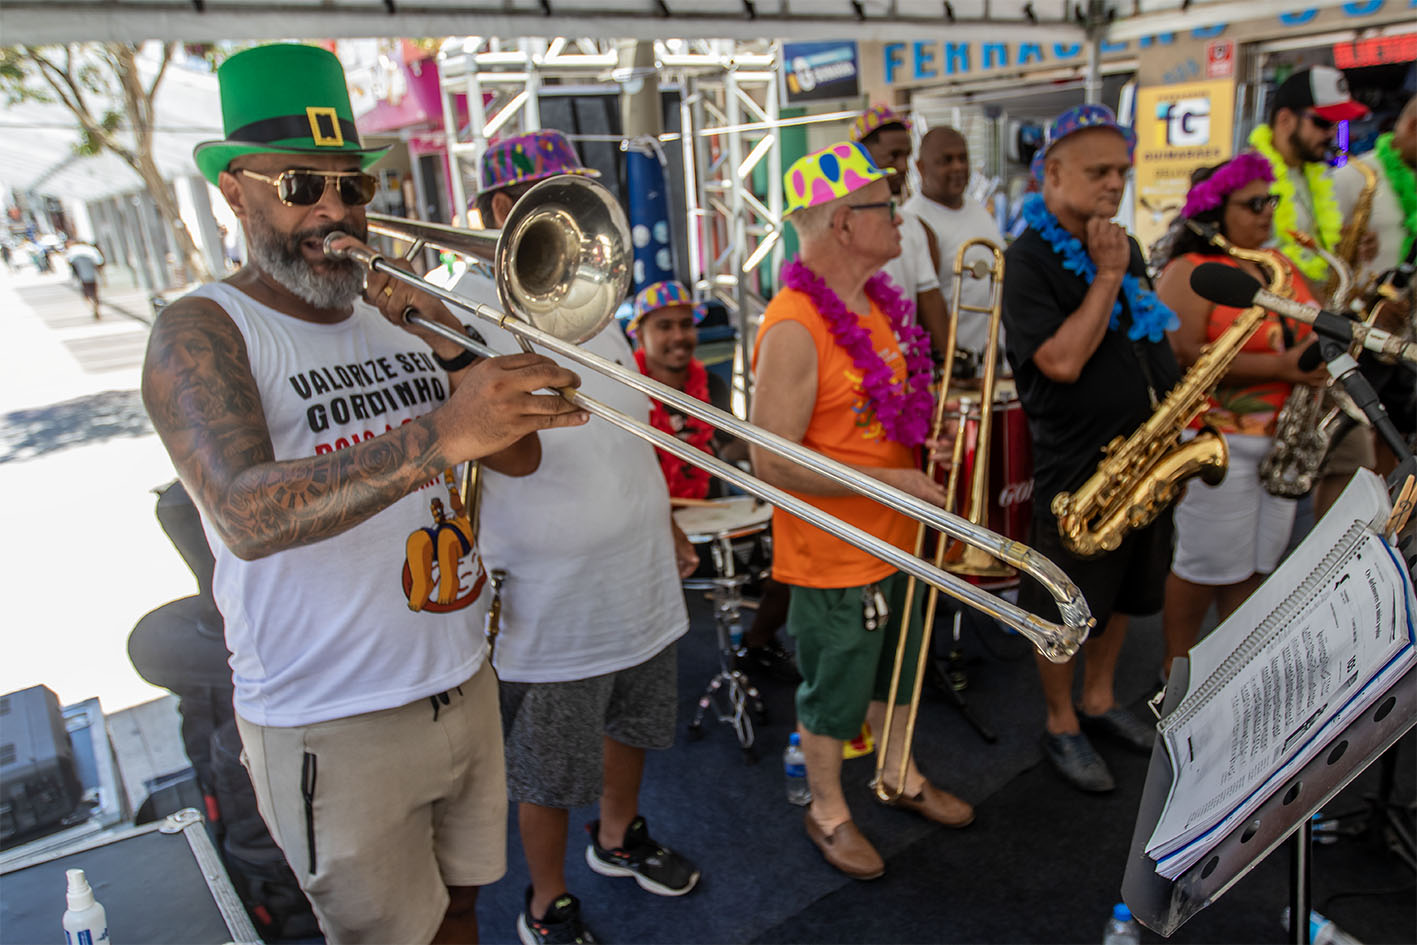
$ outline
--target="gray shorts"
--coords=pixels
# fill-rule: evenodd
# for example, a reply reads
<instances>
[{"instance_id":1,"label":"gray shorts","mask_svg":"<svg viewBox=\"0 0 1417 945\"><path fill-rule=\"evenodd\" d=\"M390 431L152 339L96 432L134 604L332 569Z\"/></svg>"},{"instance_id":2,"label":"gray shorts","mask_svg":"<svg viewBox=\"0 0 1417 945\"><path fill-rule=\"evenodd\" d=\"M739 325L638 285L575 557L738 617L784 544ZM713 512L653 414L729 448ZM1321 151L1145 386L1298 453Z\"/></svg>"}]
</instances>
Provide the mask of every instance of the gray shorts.
<instances>
[{"instance_id":1,"label":"gray shorts","mask_svg":"<svg viewBox=\"0 0 1417 945\"><path fill-rule=\"evenodd\" d=\"M264 727L237 717L247 766L261 813L315 911L329 943L428 942L439 927L449 902L448 886L485 886L505 873L507 802L503 773L504 760L494 716L497 710L495 675L486 663L467 682L444 694L449 701L435 709L428 698L400 707L298 727Z\"/></svg>"},{"instance_id":2,"label":"gray shorts","mask_svg":"<svg viewBox=\"0 0 1417 945\"><path fill-rule=\"evenodd\" d=\"M499 689L504 732L508 791L511 801L565 809L591 805L601 796L603 779L603 736L635 748L664 749L673 746L676 720L677 684L676 646L672 642L655 656L636 666L583 680L549 683L502 682Z\"/></svg>"}]
</instances>

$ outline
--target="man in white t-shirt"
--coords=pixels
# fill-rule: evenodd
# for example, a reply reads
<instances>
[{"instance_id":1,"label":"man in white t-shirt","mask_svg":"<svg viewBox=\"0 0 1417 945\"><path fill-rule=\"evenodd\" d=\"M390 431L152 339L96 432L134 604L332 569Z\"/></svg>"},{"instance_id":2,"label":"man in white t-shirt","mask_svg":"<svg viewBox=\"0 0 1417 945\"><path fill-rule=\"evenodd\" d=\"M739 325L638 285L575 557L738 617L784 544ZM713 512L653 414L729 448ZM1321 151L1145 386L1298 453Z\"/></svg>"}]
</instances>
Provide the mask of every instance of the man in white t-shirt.
<instances>
[{"instance_id":1,"label":"man in white t-shirt","mask_svg":"<svg viewBox=\"0 0 1417 945\"><path fill-rule=\"evenodd\" d=\"M91 306L93 318L97 320L101 318L98 290L98 281L99 271L104 267L104 259L100 251L94 245L70 238L66 244L65 257L75 277L80 283L84 296Z\"/></svg>"},{"instance_id":2,"label":"man in white t-shirt","mask_svg":"<svg viewBox=\"0 0 1417 945\"><path fill-rule=\"evenodd\" d=\"M646 749L673 746L677 697L676 645L689 626L680 578L698 566L697 552L672 524L667 486L650 444L598 420L556 441L545 437L536 474L515 479L492 472L483 477L479 529L489 569L506 573L494 660L499 677L510 799L517 804L518 824L531 881L516 929L522 943L590 941L577 898L568 892L564 864L570 810L598 803L600 818L588 825L587 863L597 874L632 877L648 892L674 897L691 891L700 876L695 864L652 839L637 806ZM534 184L560 174L598 175L582 166L572 146L558 131L542 130L496 142L484 156L477 207L483 221L502 227L516 200ZM647 397L597 372L582 371L585 394L647 423L651 409ZM636 371L634 354L614 321L581 347ZM453 291L499 308L493 282L471 271L457 279ZM494 350L515 350L515 336L499 327L478 325Z\"/></svg>"},{"instance_id":3,"label":"man in white t-shirt","mask_svg":"<svg viewBox=\"0 0 1417 945\"><path fill-rule=\"evenodd\" d=\"M408 309L450 328L459 323L441 302L418 289L325 252L326 240L364 239L377 180L366 171L388 149L361 147L341 66L334 54L313 45L273 44L238 52L218 69L226 139L198 144L193 159L243 224L251 264L223 281L208 284L165 308L153 326L143 369L142 395L151 420L200 513L215 559L213 595L225 621L243 753L260 810L331 943L475 941L477 890L505 873L506 793L495 681L482 632L488 601L486 573L450 484L453 466L474 459L513 475L535 470L540 444L534 430L583 424L589 416L541 389L579 380L541 355L524 354L476 363L461 346L423 329L401 327Z\"/></svg>"},{"instance_id":4,"label":"man in white t-shirt","mask_svg":"<svg viewBox=\"0 0 1417 945\"><path fill-rule=\"evenodd\" d=\"M959 248L971 239L980 238L990 240L1003 249L1004 242L994 217L980 204L965 193L971 175L967 142L961 133L954 128L943 126L929 130L922 140L917 165L921 178L921 192L906 202L905 209L919 217L935 234L939 243L939 281L948 306L955 298L954 269ZM957 314L957 349L981 357L987 344L987 314L965 311ZM989 281L982 279L966 278L960 290L960 303L981 307L989 304ZM991 260L990 254L984 246L976 246L966 253L965 264L971 264L977 259Z\"/></svg>"},{"instance_id":5,"label":"man in white t-shirt","mask_svg":"<svg viewBox=\"0 0 1417 945\"><path fill-rule=\"evenodd\" d=\"M936 235L910 212L901 212L900 239L901 251L881 269L909 299L915 301L918 323L928 331L935 351L941 351L947 340L947 306L941 294L937 260ZM893 199L899 202L903 197L912 145L909 121L886 105L873 105L853 122L848 134L849 140L864 146L877 167L890 172L889 183Z\"/></svg>"}]
</instances>

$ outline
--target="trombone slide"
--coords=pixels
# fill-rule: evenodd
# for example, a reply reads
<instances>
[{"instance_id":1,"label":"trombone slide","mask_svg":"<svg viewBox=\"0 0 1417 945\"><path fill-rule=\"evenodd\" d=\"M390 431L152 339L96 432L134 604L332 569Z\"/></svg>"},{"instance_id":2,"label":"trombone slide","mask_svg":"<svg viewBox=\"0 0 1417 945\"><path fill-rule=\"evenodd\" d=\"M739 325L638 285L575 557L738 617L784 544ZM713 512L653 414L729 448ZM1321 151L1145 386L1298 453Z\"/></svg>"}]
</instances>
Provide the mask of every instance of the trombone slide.
<instances>
[{"instance_id":1,"label":"trombone slide","mask_svg":"<svg viewBox=\"0 0 1417 945\"><path fill-rule=\"evenodd\" d=\"M753 443L773 451L853 491L869 497L957 539L980 546L1038 579L1054 596L1064 623L1056 625L994 596L820 510L798 498L626 415L573 391L560 391L574 404L692 464L697 465L748 492L864 550L961 601L1008 624L1030 640L1050 661L1065 662L1077 651L1092 624L1092 616L1079 590L1056 565L1026 546L967 521L802 446L594 354L526 322L467 299L390 264L383 256L344 233L330 233L325 240L326 254L347 257L506 329L525 344L530 341ZM457 331L407 313L408 320L482 355L490 351Z\"/></svg>"}]
</instances>

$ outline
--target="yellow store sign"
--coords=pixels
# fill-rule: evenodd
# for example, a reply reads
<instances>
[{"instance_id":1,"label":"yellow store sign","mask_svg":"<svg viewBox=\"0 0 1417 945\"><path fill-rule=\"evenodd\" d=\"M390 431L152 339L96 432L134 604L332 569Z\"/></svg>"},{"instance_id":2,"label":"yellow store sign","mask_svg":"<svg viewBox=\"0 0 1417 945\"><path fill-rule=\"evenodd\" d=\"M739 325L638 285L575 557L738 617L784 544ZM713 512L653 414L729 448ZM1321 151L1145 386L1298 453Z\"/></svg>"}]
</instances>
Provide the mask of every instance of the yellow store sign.
<instances>
[{"instance_id":1,"label":"yellow store sign","mask_svg":"<svg viewBox=\"0 0 1417 945\"><path fill-rule=\"evenodd\" d=\"M1135 157L1135 236L1145 249L1162 235L1184 203L1193 170L1221 162L1231 157L1234 128L1235 83L1233 78L1138 88L1136 119L1137 147Z\"/></svg>"}]
</instances>

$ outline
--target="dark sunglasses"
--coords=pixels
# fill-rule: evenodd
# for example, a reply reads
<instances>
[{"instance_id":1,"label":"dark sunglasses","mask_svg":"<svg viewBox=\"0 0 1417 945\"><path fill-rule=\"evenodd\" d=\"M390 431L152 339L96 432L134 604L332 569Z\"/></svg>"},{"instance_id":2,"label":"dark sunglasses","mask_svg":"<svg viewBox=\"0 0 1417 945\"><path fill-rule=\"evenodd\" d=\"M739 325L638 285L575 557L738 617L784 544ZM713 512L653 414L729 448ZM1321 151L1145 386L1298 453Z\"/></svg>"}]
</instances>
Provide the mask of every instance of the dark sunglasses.
<instances>
[{"instance_id":1,"label":"dark sunglasses","mask_svg":"<svg viewBox=\"0 0 1417 945\"><path fill-rule=\"evenodd\" d=\"M891 200L858 204L847 204L848 208L853 211L875 209L888 209L890 217L894 219L898 202L891 198Z\"/></svg>"},{"instance_id":2,"label":"dark sunglasses","mask_svg":"<svg viewBox=\"0 0 1417 945\"><path fill-rule=\"evenodd\" d=\"M1252 197L1246 200L1231 201L1233 205L1244 207L1254 214L1259 216L1266 210L1272 210L1276 208L1281 199L1279 195L1271 193L1264 195Z\"/></svg>"},{"instance_id":3,"label":"dark sunglasses","mask_svg":"<svg viewBox=\"0 0 1417 945\"><path fill-rule=\"evenodd\" d=\"M376 192L378 184L377 179L371 175L358 171L285 170L273 178L247 169L239 169L246 176L274 186L281 201L288 206L312 206L321 200L328 184L332 182L337 186L340 198L346 206L362 206L368 204Z\"/></svg>"},{"instance_id":4,"label":"dark sunglasses","mask_svg":"<svg viewBox=\"0 0 1417 945\"><path fill-rule=\"evenodd\" d=\"M1335 126L1336 122L1319 116L1316 112L1306 112L1306 116L1311 123L1320 131L1327 131L1331 129Z\"/></svg>"}]
</instances>

